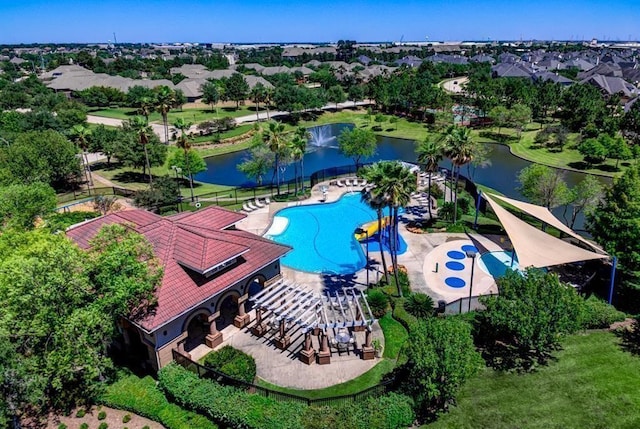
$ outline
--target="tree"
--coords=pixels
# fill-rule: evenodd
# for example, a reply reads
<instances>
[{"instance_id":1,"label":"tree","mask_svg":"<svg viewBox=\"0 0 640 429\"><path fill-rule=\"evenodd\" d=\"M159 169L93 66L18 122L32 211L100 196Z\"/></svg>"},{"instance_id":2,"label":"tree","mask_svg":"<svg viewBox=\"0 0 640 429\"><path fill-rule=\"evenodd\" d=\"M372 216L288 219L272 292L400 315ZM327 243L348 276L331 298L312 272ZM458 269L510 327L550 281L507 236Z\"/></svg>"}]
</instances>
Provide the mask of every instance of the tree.
<instances>
[{"instance_id":1,"label":"tree","mask_svg":"<svg viewBox=\"0 0 640 429\"><path fill-rule=\"evenodd\" d=\"M604 120L608 115L605 103L599 91L591 85L584 84L572 85L563 92L562 103L561 102L562 109L560 113L562 124L570 130L576 132L590 124L598 125L602 125Z\"/></svg>"},{"instance_id":2,"label":"tree","mask_svg":"<svg viewBox=\"0 0 640 429\"><path fill-rule=\"evenodd\" d=\"M282 159L287 153L288 144L284 125L273 121L268 123L267 129L262 132L262 139L269 149L274 155L275 158L274 163L274 173L276 177L277 194L280 195L280 164Z\"/></svg>"},{"instance_id":3,"label":"tree","mask_svg":"<svg viewBox=\"0 0 640 429\"><path fill-rule=\"evenodd\" d=\"M509 111L505 106L500 105L491 109L488 116L492 121L494 125L498 127L498 132L500 135L501 128L509 124Z\"/></svg>"},{"instance_id":4,"label":"tree","mask_svg":"<svg viewBox=\"0 0 640 429\"><path fill-rule=\"evenodd\" d=\"M190 165L190 158L188 155L191 146L190 143L190 136L186 134L192 124L190 122L186 122L183 118L178 118L174 123L174 127L180 131L180 136L177 138L176 143L177 147L183 150L184 154L183 158L185 161L185 170L188 174L191 196L191 201L194 202L193 181L193 170Z\"/></svg>"},{"instance_id":5,"label":"tree","mask_svg":"<svg viewBox=\"0 0 640 429\"><path fill-rule=\"evenodd\" d=\"M169 140L168 117L168 112L177 106L178 100L176 96L176 92L167 86L159 86L154 89L154 108L161 114L163 121L165 137L165 144L168 144Z\"/></svg>"},{"instance_id":6,"label":"tree","mask_svg":"<svg viewBox=\"0 0 640 429\"><path fill-rule=\"evenodd\" d=\"M571 286L561 282L555 273L547 272L532 267L523 274L509 269L504 277L497 278L499 294L495 296L486 296L479 298L487 309L479 314L478 324L485 347L486 355L492 365L505 369L531 370L536 363L545 364L551 356L551 352L558 348L560 339L563 334L570 334L580 328L583 303L582 299Z\"/></svg>"},{"instance_id":7,"label":"tree","mask_svg":"<svg viewBox=\"0 0 640 429\"><path fill-rule=\"evenodd\" d=\"M175 205L180 199L180 194L178 184L170 176L166 175L157 178L148 189L137 191L134 196L134 203L136 206L151 209L156 209L164 206Z\"/></svg>"},{"instance_id":8,"label":"tree","mask_svg":"<svg viewBox=\"0 0 640 429\"><path fill-rule=\"evenodd\" d=\"M338 137L339 149L342 154L353 159L355 164L356 169L358 169L360 165L360 160L374 155L377 147L376 135L370 130L358 128L349 129L345 128Z\"/></svg>"},{"instance_id":9,"label":"tree","mask_svg":"<svg viewBox=\"0 0 640 429\"><path fill-rule=\"evenodd\" d=\"M335 103L336 112L338 109L338 103L346 102L347 96L344 91L340 85L335 85L330 87L327 91L326 95L329 102Z\"/></svg>"},{"instance_id":10,"label":"tree","mask_svg":"<svg viewBox=\"0 0 640 429\"><path fill-rule=\"evenodd\" d=\"M154 292L162 276L159 262L155 259L151 245L140 235L121 225L105 226L91 243L86 253L61 234L51 234L45 230L22 232L6 232L0 235L0 301L4 304L0 317L0 368L6 367L5 357L11 357L13 364L13 397L9 397L14 408L13 413L19 415L29 411L44 413L50 408L65 409L94 400L106 383L114 374L112 361L107 357L107 349L117 334L116 323L121 316L134 320L146 315L154 300Z\"/></svg>"},{"instance_id":11,"label":"tree","mask_svg":"<svg viewBox=\"0 0 640 429\"><path fill-rule=\"evenodd\" d=\"M579 154L583 155L586 162L590 165L596 163L598 164L604 162L608 154L607 149L602 143L599 139L593 138L584 140L578 147Z\"/></svg>"},{"instance_id":12,"label":"tree","mask_svg":"<svg viewBox=\"0 0 640 429\"><path fill-rule=\"evenodd\" d=\"M598 203L597 208L587 215L587 228L597 242L601 244L608 253L618 258L620 267L627 279L635 289L640 277L640 241L636 239L640 233L640 187L640 170L637 164L627 169L622 176L614 180L613 185L605 191L605 197Z\"/></svg>"},{"instance_id":13,"label":"tree","mask_svg":"<svg viewBox=\"0 0 640 429\"><path fill-rule=\"evenodd\" d=\"M304 170L304 158L310 135L306 128L302 127L298 127L292 137L289 143L289 152L296 166L295 169L295 194L298 195L298 179L300 176L300 186L304 194L304 185L305 181ZM298 171L297 164L300 163L300 175L298 175Z\"/></svg>"},{"instance_id":14,"label":"tree","mask_svg":"<svg viewBox=\"0 0 640 429\"><path fill-rule=\"evenodd\" d=\"M474 148L476 144L471 138L469 128L457 126L452 126L446 131L445 140L444 153L451 161L454 167L455 183L453 187L454 195L454 223L457 222L457 212L458 184L460 167L472 161L475 152Z\"/></svg>"},{"instance_id":15,"label":"tree","mask_svg":"<svg viewBox=\"0 0 640 429\"><path fill-rule=\"evenodd\" d=\"M528 106L521 104L516 104L511 107L509 114L509 120L512 125L516 128L518 135L518 139L520 139L522 132L528 122L529 123L531 120L532 114L531 110Z\"/></svg>"},{"instance_id":16,"label":"tree","mask_svg":"<svg viewBox=\"0 0 640 429\"><path fill-rule=\"evenodd\" d=\"M439 165L443 158L444 154L442 145L438 142L431 141L428 137L420 143L416 150L418 163L423 171L428 174L428 198L429 202L428 206L429 218L433 217L432 212L431 195L432 175L438 171Z\"/></svg>"},{"instance_id":17,"label":"tree","mask_svg":"<svg viewBox=\"0 0 640 429\"><path fill-rule=\"evenodd\" d=\"M254 178L259 186L262 185L263 177L274 165L274 153L270 151L262 141L253 144L249 151L249 156L242 163L237 166L238 170L251 178Z\"/></svg>"},{"instance_id":18,"label":"tree","mask_svg":"<svg viewBox=\"0 0 640 429\"><path fill-rule=\"evenodd\" d=\"M87 151L89 146L89 137L91 133L90 129L81 125L75 125L71 128L70 132L79 148L81 149L82 153L83 160L85 172L87 176L87 181L89 186L93 186L91 171L88 159Z\"/></svg>"},{"instance_id":19,"label":"tree","mask_svg":"<svg viewBox=\"0 0 640 429\"><path fill-rule=\"evenodd\" d=\"M608 158L615 159L616 163L615 167L618 171L619 160L628 160L632 158L633 154L631 149L623 137L619 136L611 137L605 134L606 137L605 142L607 154Z\"/></svg>"},{"instance_id":20,"label":"tree","mask_svg":"<svg viewBox=\"0 0 640 429\"><path fill-rule=\"evenodd\" d=\"M241 73L234 73L231 77L227 79L223 79L225 90L225 96L230 100L236 102L236 108L239 108L240 102L245 100L249 93L249 86Z\"/></svg>"},{"instance_id":21,"label":"tree","mask_svg":"<svg viewBox=\"0 0 640 429\"><path fill-rule=\"evenodd\" d=\"M202 101L207 104L211 105L212 112L214 105L218 103L221 97L219 86L217 82L209 80L201 85L201 90L203 94L202 97Z\"/></svg>"},{"instance_id":22,"label":"tree","mask_svg":"<svg viewBox=\"0 0 640 429\"><path fill-rule=\"evenodd\" d=\"M143 169L143 175L146 169L148 172L149 183L152 184L152 178L151 167L147 147L149 143L150 137L153 133L151 128L146 121L140 117L137 116L129 120L129 126L135 133L137 137L139 142L143 149L145 158L145 165Z\"/></svg>"},{"instance_id":23,"label":"tree","mask_svg":"<svg viewBox=\"0 0 640 429\"><path fill-rule=\"evenodd\" d=\"M104 154L107 158L107 164L110 165L112 157L117 150L118 142L120 138L120 130L111 127L107 127L103 124L99 124L94 128L89 136L89 146L88 150L92 152L99 152Z\"/></svg>"},{"instance_id":24,"label":"tree","mask_svg":"<svg viewBox=\"0 0 640 429\"><path fill-rule=\"evenodd\" d=\"M569 195L567 203L572 206L571 220L567 223L572 230L577 217L582 212L589 214L595 209L602 197L603 190L600 182L594 175L586 175L583 180L578 183L575 187L571 189Z\"/></svg>"},{"instance_id":25,"label":"tree","mask_svg":"<svg viewBox=\"0 0 640 429\"><path fill-rule=\"evenodd\" d=\"M447 410L449 404L454 403L458 392L466 380L473 376L482 366L482 360L475 348L471 334L471 325L459 319L447 319L429 318L417 322L412 331L406 348L407 362L403 367L404 373L402 387L404 393L414 398L418 414L423 418L432 419L439 413Z\"/></svg>"},{"instance_id":26,"label":"tree","mask_svg":"<svg viewBox=\"0 0 640 429\"><path fill-rule=\"evenodd\" d=\"M60 190L71 187L72 181L80 175L81 169L76 147L60 133L52 130L46 131L34 131L20 134L9 147L0 152L0 169L4 170L4 174L0 174L0 177L9 178L9 183L20 183L27 184L37 182L47 183L55 189Z\"/></svg>"},{"instance_id":27,"label":"tree","mask_svg":"<svg viewBox=\"0 0 640 429\"><path fill-rule=\"evenodd\" d=\"M348 97L353 101L354 105L354 107L356 106L357 102L363 99L365 95L364 93L364 89L362 85L351 85L348 90Z\"/></svg>"},{"instance_id":28,"label":"tree","mask_svg":"<svg viewBox=\"0 0 640 429\"><path fill-rule=\"evenodd\" d=\"M175 151L168 161L168 165L178 167L182 171L187 173L189 172L194 175L207 170L207 166L206 162L200 154L200 153L190 148L187 152L181 151Z\"/></svg>"},{"instance_id":29,"label":"tree","mask_svg":"<svg viewBox=\"0 0 640 429\"><path fill-rule=\"evenodd\" d=\"M566 203L568 196L568 188L564 179L564 175L561 170L555 169L539 164L533 164L519 172L518 177L518 181L521 185L517 188L519 192L533 204L538 204L550 209Z\"/></svg>"},{"instance_id":30,"label":"tree","mask_svg":"<svg viewBox=\"0 0 640 429\"><path fill-rule=\"evenodd\" d=\"M45 215L53 212L57 204L55 192L49 185L37 182L30 184L14 184L4 187L0 187L0 224L5 228L10 227L22 229L33 229L35 221Z\"/></svg>"},{"instance_id":31,"label":"tree","mask_svg":"<svg viewBox=\"0 0 640 429\"><path fill-rule=\"evenodd\" d=\"M265 102L267 97L267 92L266 88L262 83L258 82L250 91L249 95L251 99L255 104L256 116L258 122L260 120L259 113L259 106L261 102Z\"/></svg>"},{"instance_id":32,"label":"tree","mask_svg":"<svg viewBox=\"0 0 640 429\"><path fill-rule=\"evenodd\" d=\"M390 209L391 228L390 233L390 251L394 274L398 290L398 295L402 298L402 290L398 275L399 268L397 261L397 256L400 243L399 240L399 208L405 206L411 200L411 193L415 191L416 187L416 182L415 177L412 172L398 161L381 161L375 164L379 164L379 171L374 170L374 174L366 170L362 175L366 180L373 179L372 199L378 198L385 201Z\"/></svg>"}]
</instances>

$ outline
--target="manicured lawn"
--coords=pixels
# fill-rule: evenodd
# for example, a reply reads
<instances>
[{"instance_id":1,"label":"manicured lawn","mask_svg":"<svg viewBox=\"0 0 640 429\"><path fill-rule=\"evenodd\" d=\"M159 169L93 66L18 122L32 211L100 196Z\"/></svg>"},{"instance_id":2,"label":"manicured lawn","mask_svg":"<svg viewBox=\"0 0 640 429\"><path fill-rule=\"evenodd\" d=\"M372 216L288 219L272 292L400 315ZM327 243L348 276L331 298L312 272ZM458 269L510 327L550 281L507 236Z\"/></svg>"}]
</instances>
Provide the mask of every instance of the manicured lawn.
<instances>
[{"instance_id":1,"label":"manicured lawn","mask_svg":"<svg viewBox=\"0 0 640 429\"><path fill-rule=\"evenodd\" d=\"M220 108L212 110L208 108L204 109L200 108L177 110L170 111L168 115L168 123L173 123L176 119L181 118L189 122L197 123L209 120L225 117L237 117L255 114L253 107L241 106L239 109L228 107ZM136 115L136 109L132 108L111 108L109 109L101 109L89 112L90 115L106 117L126 120ZM162 118L159 112L154 112L149 115L149 121L153 122L162 123Z\"/></svg>"},{"instance_id":2,"label":"manicured lawn","mask_svg":"<svg viewBox=\"0 0 640 429\"><path fill-rule=\"evenodd\" d=\"M397 321L392 317L391 313L386 313L379 321L381 327L384 333L385 339L384 353L384 358L397 359L401 349L408 337L408 334L404 326Z\"/></svg>"},{"instance_id":3,"label":"manicured lawn","mask_svg":"<svg viewBox=\"0 0 640 429\"><path fill-rule=\"evenodd\" d=\"M382 131L373 131L378 135L420 141L424 140L430 133L426 128L425 124L417 122L411 122L399 117L397 123L389 123L389 119L392 115L382 115L388 120L382 123L376 123L373 117L367 120L365 110L359 110L355 111L346 109L338 112L324 112L314 121L303 121L299 124L306 127L332 123L352 123L356 126L370 128L377 126L381 127Z\"/></svg>"},{"instance_id":4,"label":"manicured lawn","mask_svg":"<svg viewBox=\"0 0 640 429\"><path fill-rule=\"evenodd\" d=\"M219 134L219 139L224 139L236 137L244 134L250 131L253 127L253 125L247 124L245 125L240 125L233 129ZM192 139L192 143L201 143L212 142L214 136L209 135L207 136L198 136Z\"/></svg>"},{"instance_id":5,"label":"manicured lawn","mask_svg":"<svg viewBox=\"0 0 640 429\"><path fill-rule=\"evenodd\" d=\"M422 427L426 429L449 428L483 428L487 429L528 428L640 428L640 358L621 350L616 337L608 332L594 332L568 337L564 343L564 349L557 354L558 360L534 373L522 375L498 372L487 369L466 384L458 397L458 405L436 422Z\"/></svg>"}]
</instances>

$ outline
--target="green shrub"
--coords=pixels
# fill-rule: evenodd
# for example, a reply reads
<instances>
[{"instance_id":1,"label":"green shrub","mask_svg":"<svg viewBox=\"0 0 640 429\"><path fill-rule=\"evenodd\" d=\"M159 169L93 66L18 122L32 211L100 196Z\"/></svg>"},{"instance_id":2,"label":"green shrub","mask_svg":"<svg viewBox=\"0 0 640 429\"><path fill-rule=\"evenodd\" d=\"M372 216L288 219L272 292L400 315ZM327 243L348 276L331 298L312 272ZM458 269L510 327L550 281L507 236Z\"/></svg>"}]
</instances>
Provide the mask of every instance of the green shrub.
<instances>
[{"instance_id":1,"label":"green shrub","mask_svg":"<svg viewBox=\"0 0 640 429\"><path fill-rule=\"evenodd\" d=\"M468 214L472 206L471 203L470 199L462 197L458 199L458 210L461 214L459 215Z\"/></svg>"},{"instance_id":2,"label":"green shrub","mask_svg":"<svg viewBox=\"0 0 640 429\"><path fill-rule=\"evenodd\" d=\"M82 409L79 409L76 413L76 417L79 418L83 418L86 414L86 410Z\"/></svg>"},{"instance_id":3,"label":"green shrub","mask_svg":"<svg viewBox=\"0 0 640 429\"><path fill-rule=\"evenodd\" d=\"M438 216L443 219L449 221L453 221L454 215L454 211L456 214L457 220L460 220L462 216L462 210L455 211L454 202L444 202L438 211Z\"/></svg>"},{"instance_id":4,"label":"green shrub","mask_svg":"<svg viewBox=\"0 0 640 429\"><path fill-rule=\"evenodd\" d=\"M98 429L106 429L108 428L108 424L106 422L102 422L98 427Z\"/></svg>"},{"instance_id":5,"label":"green shrub","mask_svg":"<svg viewBox=\"0 0 640 429\"><path fill-rule=\"evenodd\" d=\"M97 416L98 420L104 420L106 417L106 412L104 411L100 411Z\"/></svg>"},{"instance_id":6,"label":"green shrub","mask_svg":"<svg viewBox=\"0 0 640 429\"><path fill-rule=\"evenodd\" d=\"M201 413L224 426L251 429L273 428L288 429L301 429L303 426L300 418L307 406L295 403L281 402L231 387L221 385L211 380L201 379L195 374L175 364L170 364L160 370L158 374L159 386L176 403L188 409Z\"/></svg>"},{"instance_id":7,"label":"green shrub","mask_svg":"<svg viewBox=\"0 0 640 429\"><path fill-rule=\"evenodd\" d=\"M82 423L79 427L79 429L89 429L89 425L86 423Z\"/></svg>"},{"instance_id":8,"label":"green shrub","mask_svg":"<svg viewBox=\"0 0 640 429\"><path fill-rule=\"evenodd\" d=\"M251 383L255 379L256 373L256 365L253 357L228 345L217 351L209 353L204 360L204 365L215 369L231 377Z\"/></svg>"},{"instance_id":9,"label":"green shrub","mask_svg":"<svg viewBox=\"0 0 640 429\"><path fill-rule=\"evenodd\" d=\"M384 293L377 289L374 289L367 292L367 301L371 310L373 314L376 318L380 318L386 314L389 302L388 297Z\"/></svg>"},{"instance_id":10,"label":"green shrub","mask_svg":"<svg viewBox=\"0 0 640 429\"><path fill-rule=\"evenodd\" d=\"M414 315L409 314L405 308L405 299L397 299L395 303L392 314L394 319L401 323L407 331L411 331L412 327L418 320Z\"/></svg>"},{"instance_id":11,"label":"green shrub","mask_svg":"<svg viewBox=\"0 0 640 429\"><path fill-rule=\"evenodd\" d=\"M66 424L62 423L58 425L57 429L66 429L69 427Z\"/></svg>"},{"instance_id":12,"label":"green shrub","mask_svg":"<svg viewBox=\"0 0 640 429\"><path fill-rule=\"evenodd\" d=\"M413 401L407 396L391 393L379 398L368 398L358 402L357 406L350 404L334 406L316 406L308 407L303 415L304 429L323 429L327 428L338 429L358 429L381 428L395 429L410 427L414 420Z\"/></svg>"},{"instance_id":13,"label":"green shrub","mask_svg":"<svg viewBox=\"0 0 640 429\"><path fill-rule=\"evenodd\" d=\"M413 293L408 297L404 303L404 307L408 313L420 319L421 318L423 319L432 316L434 313L434 304L433 300L430 296L423 293Z\"/></svg>"},{"instance_id":14,"label":"green shrub","mask_svg":"<svg viewBox=\"0 0 640 429\"><path fill-rule=\"evenodd\" d=\"M127 423L132 420L130 419L132 418L130 414L127 414L123 416L122 422L125 423Z\"/></svg>"},{"instance_id":15,"label":"green shrub","mask_svg":"<svg viewBox=\"0 0 640 429\"><path fill-rule=\"evenodd\" d=\"M206 418L190 411L184 410L177 405L170 403L164 395L158 388L154 379L148 376L143 378L130 375L122 378L108 387L101 398L102 403L108 406L132 412L158 422L168 429L215 429L218 427Z\"/></svg>"},{"instance_id":16,"label":"green shrub","mask_svg":"<svg viewBox=\"0 0 640 429\"><path fill-rule=\"evenodd\" d=\"M615 308L604 301L599 299L592 295L585 301L582 325L584 329L596 329L607 328L615 322L622 321L626 319L626 314L615 309Z\"/></svg>"},{"instance_id":17,"label":"green shrub","mask_svg":"<svg viewBox=\"0 0 640 429\"><path fill-rule=\"evenodd\" d=\"M151 428L147 425L145 425L145 427L144 425L142 429L149 429Z\"/></svg>"},{"instance_id":18,"label":"green shrub","mask_svg":"<svg viewBox=\"0 0 640 429\"><path fill-rule=\"evenodd\" d=\"M445 197L444 196L444 191L438 184L432 183L431 188L430 186L431 192L431 196L437 199Z\"/></svg>"}]
</instances>

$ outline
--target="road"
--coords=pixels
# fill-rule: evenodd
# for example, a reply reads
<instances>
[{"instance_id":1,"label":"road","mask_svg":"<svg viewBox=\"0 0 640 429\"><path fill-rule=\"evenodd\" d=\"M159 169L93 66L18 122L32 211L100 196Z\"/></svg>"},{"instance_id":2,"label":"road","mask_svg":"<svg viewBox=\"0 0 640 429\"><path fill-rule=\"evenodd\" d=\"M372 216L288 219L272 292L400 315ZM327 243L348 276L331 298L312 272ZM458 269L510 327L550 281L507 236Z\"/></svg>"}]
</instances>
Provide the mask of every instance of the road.
<instances>
[{"instance_id":1,"label":"road","mask_svg":"<svg viewBox=\"0 0 640 429\"><path fill-rule=\"evenodd\" d=\"M237 125L255 122L258 118L261 121L291 114L286 111L270 111L267 119L267 112L260 112L257 114L253 114L234 118ZM122 126L124 121L120 119L111 118L91 115L87 115L87 123L100 124L116 127ZM348 101L342 103L338 103L338 109L351 108L357 106L366 106L374 103L369 100L356 102ZM150 124L155 134L159 137L161 141L164 141L164 128L162 124L152 123ZM337 106L333 103L322 106L321 110L335 110ZM193 124L189 129L188 133L198 133L197 124ZM173 126L169 125L169 137L177 130Z\"/></svg>"},{"instance_id":2,"label":"road","mask_svg":"<svg viewBox=\"0 0 640 429\"><path fill-rule=\"evenodd\" d=\"M460 93L464 91L463 85L469 82L469 78L465 76L460 76L462 77L458 77L446 80L441 83L441 87L447 92L456 94Z\"/></svg>"}]
</instances>

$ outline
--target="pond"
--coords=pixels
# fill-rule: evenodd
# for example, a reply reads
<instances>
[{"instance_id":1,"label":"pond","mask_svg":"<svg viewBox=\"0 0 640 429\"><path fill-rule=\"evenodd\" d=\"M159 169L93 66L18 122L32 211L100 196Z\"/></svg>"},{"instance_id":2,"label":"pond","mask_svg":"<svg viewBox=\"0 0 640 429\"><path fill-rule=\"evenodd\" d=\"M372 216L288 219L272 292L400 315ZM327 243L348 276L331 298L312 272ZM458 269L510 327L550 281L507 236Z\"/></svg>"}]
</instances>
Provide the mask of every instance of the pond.
<instances>
[{"instance_id":1,"label":"pond","mask_svg":"<svg viewBox=\"0 0 640 429\"><path fill-rule=\"evenodd\" d=\"M520 170L532 164L511 154L508 147L493 143L489 157L491 164L485 168L463 167L461 173L475 182L492 188L511 198L524 199L518 191L517 175ZM337 148L337 137L343 128L353 128L352 124L332 124L309 128L311 137L304 160L304 171L306 177L316 171L326 168L353 164L353 160L342 155ZM249 157L248 151L240 151L206 159L208 170L195 176L197 181L233 186L253 186L255 182L237 170L237 166ZM374 162L380 160L400 160L410 162L416 162L415 141L378 136L378 146L376 154L362 162ZM570 188L574 186L584 178L585 174L566 170L565 179ZM293 165L284 170L284 180L292 180L294 175ZM581 215L576 222L575 229L583 229L584 219ZM561 219L565 207L559 207L553 211ZM264 183L270 183L273 172L269 172L263 179ZM599 178L604 185L612 182L610 178ZM444 167L450 167L450 163L446 159L440 164Z\"/></svg>"}]
</instances>

